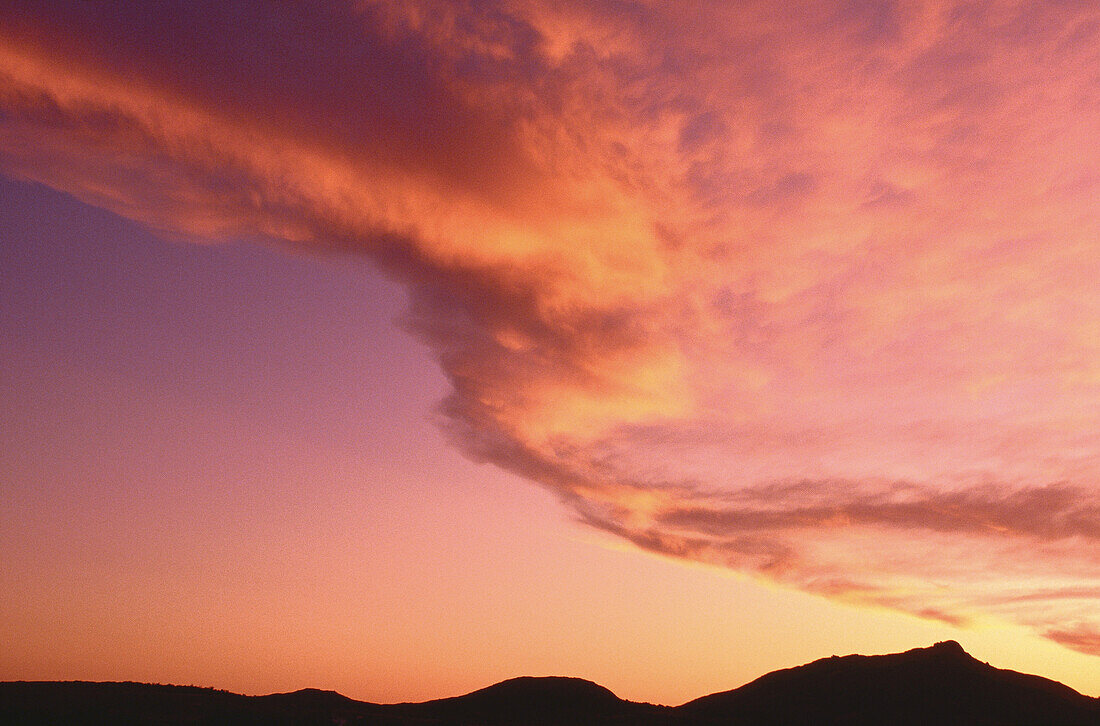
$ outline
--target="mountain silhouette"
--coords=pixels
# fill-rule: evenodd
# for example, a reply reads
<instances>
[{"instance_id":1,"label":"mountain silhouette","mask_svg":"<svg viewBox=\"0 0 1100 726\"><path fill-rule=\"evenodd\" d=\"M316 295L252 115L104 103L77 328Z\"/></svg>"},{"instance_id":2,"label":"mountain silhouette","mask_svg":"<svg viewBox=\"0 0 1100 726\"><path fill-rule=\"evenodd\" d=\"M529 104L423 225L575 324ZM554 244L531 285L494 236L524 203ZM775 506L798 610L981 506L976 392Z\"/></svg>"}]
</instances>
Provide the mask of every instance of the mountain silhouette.
<instances>
[{"instance_id":1,"label":"mountain silhouette","mask_svg":"<svg viewBox=\"0 0 1100 726\"><path fill-rule=\"evenodd\" d=\"M999 724L1100 724L1100 699L1088 698L1056 681L996 668L970 657L956 641L950 641L893 655L831 657L799 667L773 672L737 689L702 697L677 709L706 723L770 725L812 723L851 724L955 724L977 726Z\"/></svg>"},{"instance_id":2,"label":"mountain silhouette","mask_svg":"<svg viewBox=\"0 0 1100 726\"><path fill-rule=\"evenodd\" d=\"M737 689L705 696L674 708L621 700L605 687L575 677L516 678L461 696L419 703L377 704L356 701L334 692L315 689L253 697L205 688L127 683L57 682L0 682L0 722L33 726L40 724L280 724L299 726L354 724L374 726L710 726L785 726L805 724L847 726L935 724L941 726L1100 726L1100 699L1089 698L1053 680L996 668L972 658L954 640L893 655L832 657L766 675Z\"/></svg>"},{"instance_id":3,"label":"mountain silhouette","mask_svg":"<svg viewBox=\"0 0 1100 726\"><path fill-rule=\"evenodd\" d=\"M491 724L498 726L517 724L539 725L597 723L645 723L660 707L623 701L608 689L584 679L559 677L522 677L505 681L463 696L415 704L401 704L391 707L395 713L425 719L430 723Z\"/></svg>"}]
</instances>

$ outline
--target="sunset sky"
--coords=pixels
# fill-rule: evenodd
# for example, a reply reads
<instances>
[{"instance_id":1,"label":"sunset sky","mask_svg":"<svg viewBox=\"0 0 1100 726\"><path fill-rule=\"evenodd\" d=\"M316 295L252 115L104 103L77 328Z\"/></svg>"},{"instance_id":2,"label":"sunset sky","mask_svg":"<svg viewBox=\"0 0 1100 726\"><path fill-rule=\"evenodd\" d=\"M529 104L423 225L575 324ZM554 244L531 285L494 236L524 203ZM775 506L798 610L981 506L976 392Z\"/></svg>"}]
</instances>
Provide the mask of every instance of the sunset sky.
<instances>
[{"instance_id":1,"label":"sunset sky","mask_svg":"<svg viewBox=\"0 0 1100 726\"><path fill-rule=\"evenodd\" d=\"M955 638L977 658L1100 694L1100 5L1092 2L709 2L340 0L323 3L10 1L0 4L0 679L129 680L204 685L253 694L316 687L383 702L453 696L516 675L570 675L595 680L625 698L673 704L830 654L892 652Z\"/></svg>"}]
</instances>

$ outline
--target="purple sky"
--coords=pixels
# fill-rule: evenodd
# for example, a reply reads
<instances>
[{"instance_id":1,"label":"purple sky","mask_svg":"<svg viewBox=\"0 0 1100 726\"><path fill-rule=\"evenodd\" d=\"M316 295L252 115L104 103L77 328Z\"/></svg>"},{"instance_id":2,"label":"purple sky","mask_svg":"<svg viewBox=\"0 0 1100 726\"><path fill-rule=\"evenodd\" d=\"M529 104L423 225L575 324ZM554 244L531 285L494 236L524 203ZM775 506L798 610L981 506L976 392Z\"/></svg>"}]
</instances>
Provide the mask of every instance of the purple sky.
<instances>
[{"instance_id":1,"label":"purple sky","mask_svg":"<svg viewBox=\"0 0 1100 726\"><path fill-rule=\"evenodd\" d=\"M637 697L672 700L830 651L901 649L947 633L1011 666L1055 675L1098 691L1100 314L1096 155L1098 11L1080 3L808 2L793 14L764 3L711 6L521 0L460 4L427 1L296 6L258 3L14 3L0 11L0 320L6 497L0 534L15 574L5 633L18 643L0 676L190 678L262 690L287 682L326 686L362 671L377 699L412 697L412 691L378 683L390 662L425 680L422 696L536 669L615 680ZM780 645L729 666L715 632L743 631L768 611ZM665 648L698 668L663 685L615 659L625 641L641 654ZM204 653L269 648L237 669L215 667ZM323 643L288 668L294 642ZM594 638L562 633L577 618L601 636ZM142 657L155 641L171 644L163 658ZM368 667L345 648L379 653ZM333 597L311 616L317 592Z\"/></svg>"}]
</instances>

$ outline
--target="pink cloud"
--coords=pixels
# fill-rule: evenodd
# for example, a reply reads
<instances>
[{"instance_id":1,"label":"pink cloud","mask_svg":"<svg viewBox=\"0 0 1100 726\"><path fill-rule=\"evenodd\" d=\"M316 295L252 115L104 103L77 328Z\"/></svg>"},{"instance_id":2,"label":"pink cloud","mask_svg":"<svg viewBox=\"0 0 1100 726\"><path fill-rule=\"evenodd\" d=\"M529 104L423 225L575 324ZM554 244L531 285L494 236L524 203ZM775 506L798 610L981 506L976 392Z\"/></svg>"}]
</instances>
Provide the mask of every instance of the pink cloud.
<instances>
[{"instance_id":1,"label":"pink cloud","mask_svg":"<svg viewBox=\"0 0 1100 726\"><path fill-rule=\"evenodd\" d=\"M679 6L517 2L335 4L315 12L256 5L182 4L167 22L139 4L58 12L29 3L0 16L0 167L177 236L206 241L253 237L297 249L364 255L408 287L412 303L404 324L429 343L454 390L440 408L443 424L463 450L549 487L586 523L662 555L714 562L824 595L956 623L986 614L1020 622L1071 648L1094 653L1098 477L1100 473L1100 311L1096 157L1100 96L1092 77L1099 24L1092 9L1066 4L1040 11L1031 3L806 3L797 15L765 3Z\"/></svg>"}]
</instances>

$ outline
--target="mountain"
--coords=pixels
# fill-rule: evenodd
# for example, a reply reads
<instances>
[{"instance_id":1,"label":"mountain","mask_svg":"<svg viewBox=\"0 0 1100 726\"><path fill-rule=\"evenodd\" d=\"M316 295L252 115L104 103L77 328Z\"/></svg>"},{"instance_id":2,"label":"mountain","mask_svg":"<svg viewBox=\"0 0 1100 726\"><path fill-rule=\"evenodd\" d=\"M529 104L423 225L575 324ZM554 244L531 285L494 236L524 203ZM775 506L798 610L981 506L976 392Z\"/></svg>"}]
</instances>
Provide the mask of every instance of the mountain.
<instances>
[{"instance_id":1,"label":"mountain","mask_svg":"<svg viewBox=\"0 0 1100 726\"><path fill-rule=\"evenodd\" d=\"M390 707L395 714L422 719L414 723L464 724L552 726L558 724L648 723L656 716L672 709L623 701L609 690L592 682L576 678L551 677L543 678L523 677L505 681L467 695L417 704L401 704Z\"/></svg>"},{"instance_id":2,"label":"mountain","mask_svg":"<svg viewBox=\"0 0 1100 726\"><path fill-rule=\"evenodd\" d=\"M51 682L0 682L0 722L36 726L40 724L280 724L299 726L350 724L377 726L669 726L890 725L989 726L997 725L1100 726L1100 699L1089 698L1055 681L995 668L970 657L957 642L950 641L893 655L830 657L799 667L773 672L737 689L703 697L674 708L624 701L598 684L575 678L515 678L463 696L425 702L383 705L355 701L334 692L313 689L253 697L204 688L126 683Z\"/></svg>"},{"instance_id":3,"label":"mountain","mask_svg":"<svg viewBox=\"0 0 1100 726\"><path fill-rule=\"evenodd\" d=\"M1079 724L1100 725L1100 699L1089 698L1060 683L1040 677L995 668L970 657L956 641L947 641L928 647L885 656L851 656L822 659L800 667L773 672L735 690L702 697L676 709L703 723L763 726L783 724L892 724L896 726L927 724L981 726L999 724Z\"/></svg>"}]
</instances>

